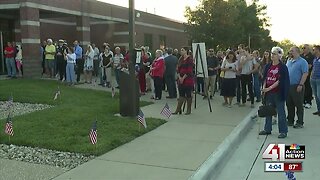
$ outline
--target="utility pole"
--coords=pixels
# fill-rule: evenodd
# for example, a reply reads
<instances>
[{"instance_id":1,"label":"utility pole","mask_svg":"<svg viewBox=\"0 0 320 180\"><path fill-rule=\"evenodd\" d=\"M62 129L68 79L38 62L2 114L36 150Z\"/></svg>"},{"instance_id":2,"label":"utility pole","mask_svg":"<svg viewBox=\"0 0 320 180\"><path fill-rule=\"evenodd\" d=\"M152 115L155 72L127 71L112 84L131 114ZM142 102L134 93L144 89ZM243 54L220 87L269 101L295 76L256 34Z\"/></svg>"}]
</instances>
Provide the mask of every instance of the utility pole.
<instances>
[{"instance_id":1,"label":"utility pole","mask_svg":"<svg viewBox=\"0 0 320 180\"><path fill-rule=\"evenodd\" d=\"M120 82L122 78L122 85L124 86L120 86L120 114L123 116L129 116L134 117L138 115L139 105L138 85L135 74L135 65L136 61L135 56L135 11L134 0L129 0L129 53L130 57L129 62L129 74L124 73L120 74Z\"/></svg>"}]
</instances>

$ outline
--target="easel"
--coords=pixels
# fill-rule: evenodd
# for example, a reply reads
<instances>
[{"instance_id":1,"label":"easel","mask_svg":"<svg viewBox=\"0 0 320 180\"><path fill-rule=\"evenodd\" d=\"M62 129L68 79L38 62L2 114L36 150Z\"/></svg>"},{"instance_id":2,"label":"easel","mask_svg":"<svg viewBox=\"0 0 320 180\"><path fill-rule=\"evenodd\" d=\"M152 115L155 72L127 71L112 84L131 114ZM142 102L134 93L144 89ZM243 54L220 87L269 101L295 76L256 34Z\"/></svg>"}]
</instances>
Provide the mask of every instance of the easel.
<instances>
[{"instance_id":1,"label":"easel","mask_svg":"<svg viewBox=\"0 0 320 180\"><path fill-rule=\"evenodd\" d=\"M206 74L203 72L205 72L204 68L202 55L200 51L200 44L197 44L195 55L196 64L195 73L196 77L195 78L195 86L197 83L197 75L203 74L204 80L206 80ZM202 72L198 72L198 60L200 60L201 64ZM210 112L212 112L211 101L210 103L210 99L209 97L207 98ZM196 105L197 95L195 95L195 100L194 107L196 110Z\"/></svg>"}]
</instances>

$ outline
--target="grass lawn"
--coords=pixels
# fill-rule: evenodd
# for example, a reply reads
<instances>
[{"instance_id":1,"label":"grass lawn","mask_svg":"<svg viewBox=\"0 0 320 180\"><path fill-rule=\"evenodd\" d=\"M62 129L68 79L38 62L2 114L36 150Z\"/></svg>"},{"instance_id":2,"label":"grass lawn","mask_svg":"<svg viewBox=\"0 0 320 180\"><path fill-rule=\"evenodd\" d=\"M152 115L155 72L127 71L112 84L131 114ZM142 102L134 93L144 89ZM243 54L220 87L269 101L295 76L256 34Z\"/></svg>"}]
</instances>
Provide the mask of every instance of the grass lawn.
<instances>
[{"instance_id":1,"label":"grass lawn","mask_svg":"<svg viewBox=\"0 0 320 180\"><path fill-rule=\"evenodd\" d=\"M114 114L119 113L119 101L118 96L111 98L111 93L102 91L83 89L65 86L56 81L39 80L31 79L17 79L13 80L0 80L0 100L7 101L8 97L12 94L15 102L20 102L37 103L54 105L56 107L19 116L13 118L14 135L11 139L11 144L45 148L62 151L76 152L88 154L100 155L134 139L139 136L158 127L164 123L164 120L149 118L146 119L148 128L139 130L136 118L129 118L115 117ZM97 116L97 125L98 141L96 150L89 140L88 135L92 125ZM8 136L4 134L5 118L0 121L0 143L9 144ZM53 100L54 94L59 85L61 92L61 102ZM140 102L141 105L147 105L147 102Z\"/></svg>"}]
</instances>

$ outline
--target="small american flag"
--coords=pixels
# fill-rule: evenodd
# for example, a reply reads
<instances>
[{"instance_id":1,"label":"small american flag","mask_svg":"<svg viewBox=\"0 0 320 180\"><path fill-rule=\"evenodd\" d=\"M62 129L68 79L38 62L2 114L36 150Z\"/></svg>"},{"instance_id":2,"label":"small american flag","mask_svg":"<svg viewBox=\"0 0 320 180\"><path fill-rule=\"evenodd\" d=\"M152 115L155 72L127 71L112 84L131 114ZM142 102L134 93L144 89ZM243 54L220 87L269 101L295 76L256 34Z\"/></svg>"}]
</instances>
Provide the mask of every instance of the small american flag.
<instances>
[{"instance_id":1,"label":"small american flag","mask_svg":"<svg viewBox=\"0 0 320 180\"><path fill-rule=\"evenodd\" d=\"M161 112L159 113L162 115L168 118L172 115L172 113L167 103L166 103Z\"/></svg>"},{"instance_id":2,"label":"small american flag","mask_svg":"<svg viewBox=\"0 0 320 180\"><path fill-rule=\"evenodd\" d=\"M91 130L89 134L90 141L92 144L96 144L97 142L97 121L95 121L92 126Z\"/></svg>"},{"instance_id":3,"label":"small american flag","mask_svg":"<svg viewBox=\"0 0 320 180\"><path fill-rule=\"evenodd\" d=\"M14 134L12 122L12 118L8 115L5 127L5 133L11 136L15 135Z\"/></svg>"},{"instance_id":4,"label":"small american flag","mask_svg":"<svg viewBox=\"0 0 320 180\"><path fill-rule=\"evenodd\" d=\"M112 99L115 95L115 90L113 86L112 89Z\"/></svg>"},{"instance_id":5,"label":"small american flag","mask_svg":"<svg viewBox=\"0 0 320 180\"><path fill-rule=\"evenodd\" d=\"M138 122L144 126L144 128L147 128L147 126L143 112L142 112L140 108L139 113L137 117Z\"/></svg>"},{"instance_id":6,"label":"small american flag","mask_svg":"<svg viewBox=\"0 0 320 180\"><path fill-rule=\"evenodd\" d=\"M55 93L54 100L56 100L61 93L60 90L59 86L58 89Z\"/></svg>"}]
</instances>

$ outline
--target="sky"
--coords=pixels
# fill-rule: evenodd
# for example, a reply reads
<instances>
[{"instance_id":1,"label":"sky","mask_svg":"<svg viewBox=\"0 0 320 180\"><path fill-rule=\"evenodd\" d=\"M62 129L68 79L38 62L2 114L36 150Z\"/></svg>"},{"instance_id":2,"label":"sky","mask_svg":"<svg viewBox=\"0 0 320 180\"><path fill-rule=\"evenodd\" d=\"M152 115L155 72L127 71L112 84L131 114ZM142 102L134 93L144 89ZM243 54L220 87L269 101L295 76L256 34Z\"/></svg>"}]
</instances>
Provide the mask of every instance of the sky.
<instances>
[{"instance_id":1,"label":"sky","mask_svg":"<svg viewBox=\"0 0 320 180\"><path fill-rule=\"evenodd\" d=\"M267 5L267 14L270 18L270 34L273 40L280 41L286 39L288 39L298 45L306 43L311 44L320 44L320 32L315 22L319 21L319 14L320 0L260 0L260 3ZM189 6L194 9L199 4L199 0L135 0L135 8L138 10L166 17L180 21L187 22L184 16L185 6ZM105 2L122 6L128 7L128 0L99 0Z\"/></svg>"}]
</instances>

